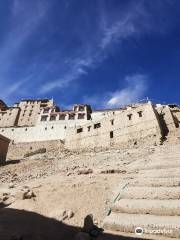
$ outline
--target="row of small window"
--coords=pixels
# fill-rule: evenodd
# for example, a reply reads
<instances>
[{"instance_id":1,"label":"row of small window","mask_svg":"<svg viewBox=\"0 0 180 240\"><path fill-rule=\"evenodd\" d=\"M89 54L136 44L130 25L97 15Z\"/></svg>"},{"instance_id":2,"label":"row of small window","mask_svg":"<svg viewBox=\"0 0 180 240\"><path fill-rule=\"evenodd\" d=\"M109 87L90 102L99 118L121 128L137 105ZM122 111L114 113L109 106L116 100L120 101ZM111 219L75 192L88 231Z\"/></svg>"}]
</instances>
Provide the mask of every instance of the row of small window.
<instances>
[{"instance_id":1,"label":"row of small window","mask_svg":"<svg viewBox=\"0 0 180 240\"><path fill-rule=\"evenodd\" d=\"M32 113L29 113L28 115L29 117L32 116ZM21 115L24 117L25 115L26 114Z\"/></svg>"},{"instance_id":2,"label":"row of small window","mask_svg":"<svg viewBox=\"0 0 180 240\"><path fill-rule=\"evenodd\" d=\"M21 117L20 122L27 122L28 120L28 122L32 119L28 118L27 120L22 118ZM31 123L32 125L32 122Z\"/></svg>"},{"instance_id":3,"label":"row of small window","mask_svg":"<svg viewBox=\"0 0 180 240\"><path fill-rule=\"evenodd\" d=\"M1 132L4 132L4 129L2 129ZM14 129L11 129L12 132L14 132Z\"/></svg>"},{"instance_id":4,"label":"row of small window","mask_svg":"<svg viewBox=\"0 0 180 240\"><path fill-rule=\"evenodd\" d=\"M52 126L51 129L54 129L54 126ZM65 129L68 127L64 126L64 130ZM45 127L45 130L47 130L47 127Z\"/></svg>"},{"instance_id":5,"label":"row of small window","mask_svg":"<svg viewBox=\"0 0 180 240\"><path fill-rule=\"evenodd\" d=\"M24 131L28 131L28 128L25 128ZM11 130L13 133L15 129L11 129ZM52 126L51 129L54 129L54 126ZM4 129L2 129L1 132L4 132ZM45 130L47 130L47 127L45 127ZM63 128L66 129L66 126Z\"/></svg>"},{"instance_id":6,"label":"row of small window","mask_svg":"<svg viewBox=\"0 0 180 240\"><path fill-rule=\"evenodd\" d=\"M100 128L101 126L101 124L99 123L95 124L94 125L94 129ZM79 133L83 132L83 128L79 128L78 130L77 128L77 133ZM132 118L132 114L128 114L130 115L127 115L130 121ZM138 113L140 118L141 116L142 118L142 111L140 111ZM112 125L114 125L114 119L110 120L111 124ZM89 130L90 132L91 126L86 127L88 128L88 132Z\"/></svg>"},{"instance_id":7,"label":"row of small window","mask_svg":"<svg viewBox=\"0 0 180 240\"><path fill-rule=\"evenodd\" d=\"M128 114L127 116L130 121L132 119L132 115L134 114ZM142 115L142 111L138 111L140 112L137 112L139 116L140 117L144 116Z\"/></svg>"},{"instance_id":8,"label":"row of small window","mask_svg":"<svg viewBox=\"0 0 180 240\"><path fill-rule=\"evenodd\" d=\"M34 105L28 105L30 106L26 105L25 108L25 109L30 108L28 107L34 108Z\"/></svg>"},{"instance_id":9,"label":"row of small window","mask_svg":"<svg viewBox=\"0 0 180 240\"><path fill-rule=\"evenodd\" d=\"M97 129L101 127L101 123L98 123L94 124L94 129ZM83 128L78 128L77 131L77 133L79 133L83 132ZM90 131L92 126L88 126L87 128L89 132Z\"/></svg>"},{"instance_id":10,"label":"row of small window","mask_svg":"<svg viewBox=\"0 0 180 240\"><path fill-rule=\"evenodd\" d=\"M49 120L52 121L53 121L57 120L57 116L55 115L51 115ZM75 114L69 114L68 119L69 120L74 120L75 118ZM59 116L58 120L65 120L66 116L67 115L62 115L64 114L60 115ZM46 114L45 116L41 116L41 121L47 121L48 117ZM78 114L78 119L84 119L85 118L85 114Z\"/></svg>"},{"instance_id":11,"label":"row of small window","mask_svg":"<svg viewBox=\"0 0 180 240\"><path fill-rule=\"evenodd\" d=\"M74 111L84 111L85 110L84 106L78 106L80 107L76 107L75 106ZM50 109L51 108L44 108L43 113L49 113Z\"/></svg>"},{"instance_id":12,"label":"row of small window","mask_svg":"<svg viewBox=\"0 0 180 240\"><path fill-rule=\"evenodd\" d=\"M6 112L1 112L0 115L2 116L8 113Z\"/></svg>"},{"instance_id":13,"label":"row of small window","mask_svg":"<svg viewBox=\"0 0 180 240\"><path fill-rule=\"evenodd\" d=\"M84 111L85 109L85 107L83 106L75 106L74 109L74 111Z\"/></svg>"}]
</instances>

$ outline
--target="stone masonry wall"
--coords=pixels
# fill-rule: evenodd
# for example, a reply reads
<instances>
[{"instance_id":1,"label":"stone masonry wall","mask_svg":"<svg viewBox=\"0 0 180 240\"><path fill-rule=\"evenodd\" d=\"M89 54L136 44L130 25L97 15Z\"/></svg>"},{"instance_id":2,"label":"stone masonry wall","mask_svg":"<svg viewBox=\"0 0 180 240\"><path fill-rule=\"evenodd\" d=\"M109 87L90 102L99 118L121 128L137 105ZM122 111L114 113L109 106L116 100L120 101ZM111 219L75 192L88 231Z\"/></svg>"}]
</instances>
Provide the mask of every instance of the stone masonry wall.
<instances>
[{"instance_id":1,"label":"stone masonry wall","mask_svg":"<svg viewBox=\"0 0 180 240\"><path fill-rule=\"evenodd\" d=\"M6 160L6 157L7 153L10 140L1 135L0 136L0 164L4 164Z\"/></svg>"},{"instance_id":2,"label":"stone masonry wall","mask_svg":"<svg viewBox=\"0 0 180 240\"><path fill-rule=\"evenodd\" d=\"M45 148L47 152L51 151L62 151L64 148L64 144L62 140L56 140L52 141L41 141L37 142L21 143L12 143L9 145L9 149L7 157L7 159L22 159L25 155L26 154L32 153L40 149L41 149Z\"/></svg>"},{"instance_id":3,"label":"stone masonry wall","mask_svg":"<svg viewBox=\"0 0 180 240\"><path fill-rule=\"evenodd\" d=\"M82 126L67 129L65 136L65 147L69 149L88 148L101 147L118 146L123 145L128 143L135 144L139 141L146 138L155 140L159 140L162 136L161 132L162 132L157 115L153 106L150 102L146 104L138 105L138 106L124 110L113 116L109 116L100 121L92 121L91 124L87 124Z\"/></svg>"},{"instance_id":4,"label":"stone masonry wall","mask_svg":"<svg viewBox=\"0 0 180 240\"><path fill-rule=\"evenodd\" d=\"M159 106L161 107L157 107L157 111L158 113L161 126L162 130L164 134L164 136L166 136L172 133L176 130L175 120L172 113L170 108L167 106Z\"/></svg>"}]
</instances>

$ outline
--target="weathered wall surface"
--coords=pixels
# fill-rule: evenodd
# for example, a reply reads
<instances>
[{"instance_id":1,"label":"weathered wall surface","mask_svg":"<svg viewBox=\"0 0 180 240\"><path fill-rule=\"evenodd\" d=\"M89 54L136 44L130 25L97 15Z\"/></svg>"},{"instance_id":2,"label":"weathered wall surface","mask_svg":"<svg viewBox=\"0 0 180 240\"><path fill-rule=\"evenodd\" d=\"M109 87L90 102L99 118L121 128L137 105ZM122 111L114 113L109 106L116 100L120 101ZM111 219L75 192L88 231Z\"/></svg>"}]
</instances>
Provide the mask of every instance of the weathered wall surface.
<instances>
[{"instance_id":1,"label":"weathered wall surface","mask_svg":"<svg viewBox=\"0 0 180 240\"><path fill-rule=\"evenodd\" d=\"M174 123L178 121L180 109L171 109L168 105L164 106L160 105L152 105L150 102L145 104L138 104L127 107L123 109L119 109L116 111L100 112L94 114L94 119L88 120L49 121L40 123L35 126L29 127L0 128L0 133L9 138L15 143L27 143L58 140L65 140L65 147L70 149L83 148L105 147L114 146L122 146L136 144L140 144L146 141L156 142L163 136L167 136L169 133L177 131L177 124Z\"/></svg>"},{"instance_id":2,"label":"weathered wall surface","mask_svg":"<svg viewBox=\"0 0 180 240\"><path fill-rule=\"evenodd\" d=\"M20 109L21 110L20 113L18 120L18 126L32 126L36 125L41 109L42 109L45 107L50 107L54 105L53 100L43 99L45 100L41 99L43 100L22 100L19 104L18 102L18 106Z\"/></svg>"},{"instance_id":3,"label":"weathered wall surface","mask_svg":"<svg viewBox=\"0 0 180 240\"><path fill-rule=\"evenodd\" d=\"M168 107L170 106L160 106L156 108L156 109L158 113L161 126L162 129L165 136L166 136L171 133L173 133L176 129L175 120L170 108Z\"/></svg>"},{"instance_id":4,"label":"weathered wall surface","mask_svg":"<svg viewBox=\"0 0 180 240\"><path fill-rule=\"evenodd\" d=\"M131 108L127 110L123 110L117 114L111 116L105 117L100 122L92 121L91 124L85 124L87 125L67 129L65 136L65 147L70 149L83 148L106 147L119 145L130 143L130 144L134 143L135 144L143 139L148 138L148 142L151 137L155 142L155 139L159 139L162 135L161 134L161 128L154 108L151 103L147 103ZM101 126L97 129L96 127L99 122Z\"/></svg>"},{"instance_id":5,"label":"weathered wall surface","mask_svg":"<svg viewBox=\"0 0 180 240\"><path fill-rule=\"evenodd\" d=\"M0 126L3 127L11 127L16 126L18 119L20 110L19 108L11 107L12 108L8 108L4 110L0 109Z\"/></svg>"},{"instance_id":6,"label":"weathered wall surface","mask_svg":"<svg viewBox=\"0 0 180 240\"><path fill-rule=\"evenodd\" d=\"M0 164L1 164L5 163L6 159L6 157L7 153L10 140L1 135L0 136Z\"/></svg>"},{"instance_id":7,"label":"weathered wall surface","mask_svg":"<svg viewBox=\"0 0 180 240\"><path fill-rule=\"evenodd\" d=\"M173 116L176 127L177 128L179 128L180 126L180 108L178 107L174 107L176 108L171 108L171 112Z\"/></svg>"},{"instance_id":8,"label":"weathered wall surface","mask_svg":"<svg viewBox=\"0 0 180 240\"><path fill-rule=\"evenodd\" d=\"M32 127L26 127L6 128L2 128L0 129L0 133L9 138L15 142L34 142L39 141L58 140L63 140L64 138L65 127L64 125L54 124L49 124L45 125L39 125Z\"/></svg>"},{"instance_id":9,"label":"weathered wall surface","mask_svg":"<svg viewBox=\"0 0 180 240\"><path fill-rule=\"evenodd\" d=\"M24 157L26 155L24 154L35 152L35 151L40 149L45 148L47 152L60 151L62 151L64 148L64 144L62 140L53 140L51 141L41 141L37 142L21 143L12 143L9 145L8 156L7 154L7 159L20 159Z\"/></svg>"}]
</instances>

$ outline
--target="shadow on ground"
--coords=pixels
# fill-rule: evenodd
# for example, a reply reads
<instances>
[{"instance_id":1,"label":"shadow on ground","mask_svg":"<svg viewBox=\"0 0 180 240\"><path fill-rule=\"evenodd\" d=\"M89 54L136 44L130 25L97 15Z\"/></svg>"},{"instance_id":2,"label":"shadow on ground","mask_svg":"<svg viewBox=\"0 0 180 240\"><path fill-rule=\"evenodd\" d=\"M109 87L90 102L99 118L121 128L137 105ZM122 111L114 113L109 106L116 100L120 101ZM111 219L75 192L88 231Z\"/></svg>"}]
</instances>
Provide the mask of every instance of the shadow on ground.
<instances>
[{"instance_id":1,"label":"shadow on ground","mask_svg":"<svg viewBox=\"0 0 180 240\"><path fill-rule=\"evenodd\" d=\"M7 160L4 165L16 164L20 163L20 160Z\"/></svg>"},{"instance_id":2,"label":"shadow on ground","mask_svg":"<svg viewBox=\"0 0 180 240\"><path fill-rule=\"evenodd\" d=\"M36 213L27 211L8 208L0 208L0 239L3 240L72 240L76 239L76 234L82 230L82 229L78 227L70 226L51 218L46 217ZM134 240L139 238L123 237L104 233L97 238L92 238L90 239L105 240L126 240L130 239Z\"/></svg>"}]
</instances>

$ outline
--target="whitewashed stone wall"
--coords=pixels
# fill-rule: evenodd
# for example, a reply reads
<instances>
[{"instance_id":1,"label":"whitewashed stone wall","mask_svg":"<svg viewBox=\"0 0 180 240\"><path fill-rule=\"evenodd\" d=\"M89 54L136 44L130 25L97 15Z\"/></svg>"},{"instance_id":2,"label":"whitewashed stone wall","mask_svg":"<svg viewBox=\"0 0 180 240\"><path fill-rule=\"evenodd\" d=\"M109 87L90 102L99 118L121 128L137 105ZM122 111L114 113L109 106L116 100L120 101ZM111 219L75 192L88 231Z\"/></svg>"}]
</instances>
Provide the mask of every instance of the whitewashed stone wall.
<instances>
[{"instance_id":1,"label":"whitewashed stone wall","mask_svg":"<svg viewBox=\"0 0 180 240\"><path fill-rule=\"evenodd\" d=\"M15 142L30 142L41 141L56 140L60 139L63 140L64 138L64 136L65 130L63 125L55 125L51 124L53 125L43 126L39 125L39 126L30 127L6 128L0 129L0 133L9 138Z\"/></svg>"}]
</instances>

